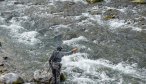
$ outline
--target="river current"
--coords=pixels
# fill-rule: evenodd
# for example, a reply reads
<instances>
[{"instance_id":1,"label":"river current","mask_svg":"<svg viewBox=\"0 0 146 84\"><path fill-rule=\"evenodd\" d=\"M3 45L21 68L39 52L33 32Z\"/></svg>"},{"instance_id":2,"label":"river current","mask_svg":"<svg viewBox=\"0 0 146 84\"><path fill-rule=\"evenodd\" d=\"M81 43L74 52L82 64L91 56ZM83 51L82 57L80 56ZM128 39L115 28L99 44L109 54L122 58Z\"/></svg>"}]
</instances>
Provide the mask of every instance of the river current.
<instances>
[{"instance_id":1,"label":"river current","mask_svg":"<svg viewBox=\"0 0 146 84\"><path fill-rule=\"evenodd\" d=\"M23 77L27 79L31 79L35 70L47 68L48 59L52 52L58 45L62 45L64 47L64 51L68 51L76 46L80 51L75 54L63 57L62 62L62 70L67 76L67 80L63 84L146 84L146 13L146 8L145 4L139 4L131 3L127 0L105 0L102 2L93 4L89 4L84 0L21 0L6 0L0 3L0 40L2 43L3 53L10 58L8 61L9 72L10 70L19 74Z\"/></svg>"}]
</instances>

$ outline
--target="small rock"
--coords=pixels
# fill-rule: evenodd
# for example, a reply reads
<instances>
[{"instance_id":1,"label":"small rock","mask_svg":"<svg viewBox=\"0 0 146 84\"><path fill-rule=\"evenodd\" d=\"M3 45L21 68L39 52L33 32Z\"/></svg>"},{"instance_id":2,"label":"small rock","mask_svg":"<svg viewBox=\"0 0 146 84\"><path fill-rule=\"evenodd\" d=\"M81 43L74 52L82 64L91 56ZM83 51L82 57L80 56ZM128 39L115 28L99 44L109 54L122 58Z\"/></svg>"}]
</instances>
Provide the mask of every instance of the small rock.
<instances>
[{"instance_id":1,"label":"small rock","mask_svg":"<svg viewBox=\"0 0 146 84\"><path fill-rule=\"evenodd\" d=\"M14 2L14 4L17 4L15 5L20 4L24 4L24 2Z\"/></svg>"},{"instance_id":2,"label":"small rock","mask_svg":"<svg viewBox=\"0 0 146 84\"><path fill-rule=\"evenodd\" d=\"M67 33L64 37L64 39L69 40L73 38L76 38L77 36L77 34L73 33Z\"/></svg>"},{"instance_id":3,"label":"small rock","mask_svg":"<svg viewBox=\"0 0 146 84\"><path fill-rule=\"evenodd\" d=\"M0 83L5 84L23 84L24 82L24 81L21 77L14 73L8 73L6 74L1 76L0 79Z\"/></svg>"},{"instance_id":4,"label":"small rock","mask_svg":"<svg viewBox=\"0 0 146 84\"><path fill-rule=\"evenodd\" d=\"M0 47L2 47L2 43L0 41Z\"/></svg>"},{"instance_id":5,"label":"small rock","mask_svg":"<svg viewBox=\"0 0 146 84\"><path fill-rule=\"evenodd\" d=\"M104 19L105 20L115 19L116 18L115 15L110 15L112 16L108 15L110 16L105 16Z\"/></svg>"},{"instance_id":6,"label":"small rock","mask_svg":"<svg viewBox=\"0 0 146 84\"><path fill-rule=\"evenodd\" d=\"M0 0L1 1L6 1L4 0Z\"/></svg>"},{"instance_id":7,"label":"small rock","mask_svg":"<svg viewBox=\"0 0 146 84\"><path fill-rule=\"evenodd\" d=\"M122 12L116 9L110 9L106 10L103 14L103 18L104 20L117 19L118 18L119 19L123 19L125 14Z\"/></svg>"},{"instance_id":8,"label":"small rock","mask_svg":"<svg viewBox=\"0 0 146 84\"><path fill-rule=\"evenodd\" d=\"M146 4L146 1L144 0L134 0L130 2L141 4Z\"/></svg>"},{"instance_id":9,"label":"small rock","mask_svg":"<svg viewBox=\"0 0 146 84\"><path fill-rule=\"evenodd\" d=\"M1 65L0 63L0 66L4 66L3 62Z\"/></svg>"},{"instance_id":10,"label":"small rock","mask_svg":"<svg viewBox=\"0 0 146 84\"><path fill-rule=\"evenodd\" d=\"M6 68L2 68L3 66L0 68L0 74L4 73L8 71ZM0 82L0 84L1 84L1 83Z\"/></svg>"},{"instance_id":11,"label":"small rock","mask_svg":"<svg viewBox=\"0 0 146 84\"><path fill-rule=\"evenodd\" d=\"M36 83L41 84L43 83L46 84L50 84L52 81L52 74L50 73L51 72L38 70L34 72L34 79L33 77L34 82L38 82ZM61 83L62 82L66 80L66 77L64 73L61 73L60 78Z\"/></svg>"},{"instance_id":12,"label":"small rock","mask_svg":"<svg viewBox=\"0 0 146 84\"><path fill-rule=\"evenodd\" d=\"M60 76L60 81L63 82L67 79L67 78L64 73L61 73Z\"/></svg>"},{"instance_id":13,"label":"small rock","mask_svg":"<svg viewBox=\"0 0 146 84\"><path fill-rule=\"evenodd\" d=\"M3 60L7 60L9 58L7 57L3 57Z\"/></svg>"},{"instance_id":14,"label":"small rock","mask_svg":"<svg viewBox=\"0 0 146 84\"><path fill-rule=\"evenodd\" d=\"M87 2L92 4L95 3L103 1L104 0L86 0Z\"/></svg>"}]
</instances>

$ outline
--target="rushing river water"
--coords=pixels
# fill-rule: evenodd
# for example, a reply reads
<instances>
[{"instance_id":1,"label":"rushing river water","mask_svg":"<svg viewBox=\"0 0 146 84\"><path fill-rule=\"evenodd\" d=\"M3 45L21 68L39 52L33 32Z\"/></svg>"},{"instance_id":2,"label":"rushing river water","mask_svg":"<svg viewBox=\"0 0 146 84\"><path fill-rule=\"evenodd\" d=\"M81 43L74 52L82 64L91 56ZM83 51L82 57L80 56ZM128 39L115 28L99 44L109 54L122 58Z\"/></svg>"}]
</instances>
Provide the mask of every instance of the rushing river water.
<instances>
[{"instance_id":1,"label":"rushing river water","mask_svg":"<svg viewBox=\"0 0 146 84\"><path fill-rule=\"evenodd\" d=\"M106 0L100 3L96 4L89 4L83 0L39 0L6 0L0 3L0 40L3 45L4 53L10 58L8 66L10 71L18 73L22 76L27 79L32 78L33 74L35 70L44 68L48 60L48 58L57 45L63 44L64 48L64 51L69 51L71 48L76 47L80 50L78 53L68 56L63 57L62 62L62 71L66 73L67 77L67 81L63 84L146 84L146 6L143 4L137 4L131 3L127 0Z\"/></svg>"}]
</instances>

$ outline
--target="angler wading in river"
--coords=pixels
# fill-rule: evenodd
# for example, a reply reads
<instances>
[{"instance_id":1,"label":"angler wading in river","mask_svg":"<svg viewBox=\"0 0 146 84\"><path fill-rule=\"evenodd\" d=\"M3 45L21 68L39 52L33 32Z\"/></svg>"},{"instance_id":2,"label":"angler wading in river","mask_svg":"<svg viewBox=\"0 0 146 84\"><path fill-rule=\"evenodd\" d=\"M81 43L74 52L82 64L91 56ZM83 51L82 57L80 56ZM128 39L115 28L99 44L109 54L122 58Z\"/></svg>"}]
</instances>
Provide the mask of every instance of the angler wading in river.
<instances>
[{"instance_id":1,"label":"angler wading in river","mask_svg":"<svg viewBox=\"0 0 146 84\"><path fill-rule=\"evenodd\" d=\"M62 47L60 46L58 47L57 48L57 49L53 51L53 52L49 60L49 62L52 72L53 77L52 78L52 84L60 84L60 75L61 67L61 63L60 63L63 56L72 54L77 52L77 50L79 49L75 48L68 52L62 52Z\"/></svg>"}]
</instances>

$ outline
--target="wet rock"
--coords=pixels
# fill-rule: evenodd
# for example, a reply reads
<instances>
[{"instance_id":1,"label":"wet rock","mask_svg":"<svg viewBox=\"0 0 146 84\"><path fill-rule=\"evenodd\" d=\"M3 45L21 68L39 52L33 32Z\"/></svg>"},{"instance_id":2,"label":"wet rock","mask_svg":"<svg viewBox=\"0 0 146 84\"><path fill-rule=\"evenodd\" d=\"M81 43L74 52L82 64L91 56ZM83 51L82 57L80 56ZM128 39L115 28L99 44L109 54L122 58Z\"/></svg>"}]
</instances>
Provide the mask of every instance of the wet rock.
<instances>
[{"instance_id":1,"label":"wet rock","mask_svg":"<svg viewBox=\"0 0 146 84\"><path fill-rule=\"evenodd\" d=\"M34 73L34 82L41 83L50 84L51 80L51 75L52 77L51 73L50 73L47 71L36 70Z\"/></svg>"},{"instance_id":2,"label":"wet rock","mask_svg":"<svg viewBox=\"0 0 146 84\"><path fill-rule=\"evenodd\" d=\"M24 4L24 2L19 2L17 1L13 3L16 5L19 4Z\"/></svg>"},{"instance_id":3,"label":"wet rock","mask_svg":"<svg viewBox=\"0 0 146 84\"><path fill-rule=\"evenodd\" d=\"M4 66L3 62L2 64L1 62L0 66Z\"/></svg>"},{"instance_id":4,"label":"wet rock","mask_svg":"<svg viewBox=\"0 0 146 84\"><path fill-rule=\"evenodd\" d=\"M95 3L103 1L104 0L86 0L87 2L92 4Z\"/></svg>"},{"instance_id":5,"label":"wet rock","mask_svg":"<svg viewBox=\"0 0 146 84\"><path fill-rule=\"evenodd\" d=\"M38 70L37 69L34 73L34 79L33 77L34 82L38 83L38 84L42 83L47 84L51 84L52 80L52 74L49 72L45 70L44 71ZM64 73L61 73L60 78L61 83L62 82L66 80L66 77Z\"/></svg>"},{"instance_id":6,"label":"wet rock","mask_svg":"<svg viewBox=\"0 0 146 84\"><path fill-rule=\"evenodd\" d=\"M1 1L6 1L4 0L0 0Z\"/></svg>"},{"instance_id":7,"label":"wet rock","mask_svg":"<svg viewBox=\"0 0 146 84\"><path fill-rule=\"evenodd\" d=\"M4 59L2 60L7 60L9 58L6 56L2 58Z\"/></svg>"},{"instance_id":8,"label":"wet rock","mask_svg":"<svg viewBox=\"0 0 146 84\"><path fill-rule=\"evenodd\" d=\"M106 20L114 19L118 18L119 19L123 19L123 18L125 14L120 11L116 9L109 9L103 13L103 19Z\"/></svg>"},{"instance_id":9,"label":"wet rock","mask_svg":"<svg viewBox=\"0 0 146 84\"><path fill-rule=\"evenodd\" d=\"M7 68L6 69L3 63L1 67L0 65L0 74L6 73L8 71Z\"/></svg>"},{"instance_id":10,"label":"wet rock","mask_svg":"<svg viewBox=\"0 0 146 84\"><path fill-rule=\"evenodd\" d=\"M2 47L2 43L0 41L0 47Z\"/></svg>"},{"instance_id":11,"label":"wet rock","mask_svg":"<svg viewBox=\"0 0 146 84\"><path fill-rule=\"evenodd\" d=\"M36 5L43 5L48 3L48 0L17 0L17 3L29 4Z\"/></svg>"},{"instance_id":12,"label":"wet rock","mask_svg":"<svg viewBox=\"0 0 146 84\"><path fill-rule=\"evenodd\" d=\"M73 38L76 38L77 36L77 34L73 33L67 33L64 37L64 39L69 40Z\"/></svg>"},{"instance_id":13,"label":"wet rock","mask_svg":"<svg viewBox=\"0 0 146 84\"><path fill-rule=\"evenodd\" d=\"M141 4L146 4L146 0L134 0L130 2Z\"/></svg>"},{"instance_id":14,"label":"wet rock","mask_svg":"<svg viewBox=\"0 0 146 84\"><path fill-rule=\"evenodd\" d=\"M67 78L64 73L61 73L60 76L60 81L63 82L67 79Z\"/></svg>"},{"instance_id":15,"label":"wet rock","mask_svg":"<svg viewBox=\"0 0 146 84\"><path fill-rule=\"evenodd\" d=\"M1 76L0 79L0 83L5 84L23 84L24 82L24 81L21 77L14 73L8 73L6 74Z\"/></svg>"}]
</instances>

